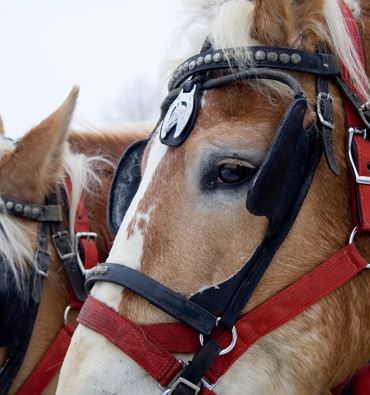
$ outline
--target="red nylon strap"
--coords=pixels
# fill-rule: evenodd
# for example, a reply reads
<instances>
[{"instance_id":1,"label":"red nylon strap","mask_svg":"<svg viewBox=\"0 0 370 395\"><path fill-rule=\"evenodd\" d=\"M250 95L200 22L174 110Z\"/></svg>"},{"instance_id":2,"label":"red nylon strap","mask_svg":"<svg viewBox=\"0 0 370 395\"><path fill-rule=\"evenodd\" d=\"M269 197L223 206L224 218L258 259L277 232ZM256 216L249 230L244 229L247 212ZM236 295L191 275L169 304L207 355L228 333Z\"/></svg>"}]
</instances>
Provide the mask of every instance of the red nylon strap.
<instances>
[{"instance_id":1,"label":"red nylon strap","mask_svg":"<svg viewBox=\"0 0 370 395\"><path fill-rule=\"evenodd\" d=\"M335 255L307 274L303 277L245 315L237 322L238 340L236 345L232 352L224 356L219 357L208 373L207 378L214 382L225 373L238 358L246 352L251 345L268 333L285 323L317 302L322 298L348 281L355 276L366 267L367 263L359 254L354 244L345 247ZM138 326L101 302L89 296L82 309L78 319L80 323L102 335L127 354L163 386L166 386L181 369L181 365L169 351L186 353L195 352L199 349L198 335L193 330L186 328L180 324L159 324ZM218 337L218 342L225 347L230 341L230 333L225 333Z\"/></svg>"},{"instance_id":2,"label":"red nylon strap","mask_svg":"<svg viewBox=\"0 0 370 395\"><path fill-rule=\"evenodd\" d=\"M358 231L370 231L370 185L360 184L355 183L352 194L353 198L352 208L353 210L353 219L356 226L358 226ZM356 21L353 16L351 11L345 3L341 0L341 10L346 22L347 29L350 34L357 56L360 61L365 70L365 62L363 48L361 38ZM353 139L355 150L358 172L360 176L370 176L370 172L368 168L370 161L370 141L365 140L361 135L355 135ZM344 106L346 122L348 128L354 128L363 129L363 123L357 112L347 100L344 100ZM353 83L347 70L342 63L341 68L342 77L350 88L365 102L365 99Z\"/></svg>"},{"instance_id":3,"label":"red nylon strap","mask_svg":"<svg viewBox=\"0 0 370 395\"><path fill-rule=\"evenodd\" d=\"M102 335L136 362L150 375L155 379L163 386L167 386L176 375L182 368L182 364L177 359L146 336L144 330L109 307L91 296L89 296L82 308L77 321L87 327Z\"/></svg>"},{"instance_id":4,"label":"red nylon strap","mask_svg":"<svg viewBox=\"0 0 370 395\"><path fill-rule=\"evenodd\" d=\"M320 300L334 290L340 287L355 276L366 267L367 262L359 253L353 244L345 247L333 256L312 271L265 302L244 316L237 324L238 334L238 342L232 353L230 353L218 359L212 369L219 377L223 375L238 358L247 351L250 346L263 336L282 325ZM224 346L230 340L224 336L219 342Z\"/></svg>"},{"instance_id":5,"label":"red nylon strap","mask_svg":"<svg viewBox=\"0 0 370 395\"><path fill-rule=\"evenodd\" d=\"M99 261L99 255L96 243L93 238L80 238L79 242L80 244L80 248L82 251L83 265L85 269L90 269L96 266ZM82 194L77 207L75 219L75 233L85 233L90 231L88 213L85 196ZM83 303L76 298L74 294L73 290L71 286L69 286L68 291L68 302L72 309L80 309ZM67 176L64 181L67 194L70 203L72 191L72 184L71 179Z\"/></svg>"},{"instance_id":6,"label":"red nylon strap","mask_svg":"<svg viewBox=\"0 0 370 395\"><path fill-rule=\"evenodd\" d=\"M57 336L42 358L16 393L16 395L39 395L44 391L51 380L59 370L62 364L70 343L74 329L71 325L66 325L61 328Z\"/></svg>"}]
</instances>

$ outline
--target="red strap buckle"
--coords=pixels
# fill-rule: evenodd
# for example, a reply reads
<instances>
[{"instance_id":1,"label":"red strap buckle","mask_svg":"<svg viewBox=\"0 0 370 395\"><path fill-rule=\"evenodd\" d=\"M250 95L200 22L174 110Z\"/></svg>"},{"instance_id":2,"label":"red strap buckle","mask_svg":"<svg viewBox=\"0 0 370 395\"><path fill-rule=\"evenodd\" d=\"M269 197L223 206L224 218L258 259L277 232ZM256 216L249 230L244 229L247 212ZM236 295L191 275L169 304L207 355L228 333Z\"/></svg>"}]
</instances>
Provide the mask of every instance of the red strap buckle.
<instances>
[{"instance_id":1,"label":"red strap buckle","mask_svg":"<svg viewBox=\"0 0 370 395\"><path fill-rule=\"evenodd\" d=\"M95 241L97 237L97 233L93 232L77 232L75 235L75 252L79 268L83 276L85 277L87 271L85 267L84 263L81 258L79 249L81 243L81 239L86 240L86 242L90 241L91 240L95 242ZM94 261L94 267L96 263Z\"/></svg>"},{"instance_id":2,"label":"red strap buckle","mask_svg":"<svg viewBox=\"0 0 370 395\"><path fill-rule=\"evenodd\" d=\"M354 159L352 151L354 140L353 142L354 138L355 135L359 135L363 137L363 139L366 139L367 134L367 130L365 129L350 128L348 131L348 155L352 170L354 174L357 185L358 184L370 185L370 177L368 176L364 176L359 174L359 171Z\"/></svg>"}]
</instances>

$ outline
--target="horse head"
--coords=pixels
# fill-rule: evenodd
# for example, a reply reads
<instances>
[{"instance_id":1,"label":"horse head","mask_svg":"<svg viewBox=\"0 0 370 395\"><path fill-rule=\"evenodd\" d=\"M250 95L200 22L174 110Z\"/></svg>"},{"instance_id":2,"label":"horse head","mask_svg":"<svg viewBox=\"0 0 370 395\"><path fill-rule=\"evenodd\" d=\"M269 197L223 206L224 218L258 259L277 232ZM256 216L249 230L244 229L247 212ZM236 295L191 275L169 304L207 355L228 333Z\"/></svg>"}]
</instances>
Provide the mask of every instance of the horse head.
<instances>
[{"instance_id":1,"label":"horse head","mask_svg":"<svg viewBox=\"0 0 370 395\"><path fill-rule=\"evenodd\" d=\"M370 351L368 303L365 297L369 273L364 272L256 341L215 381L211 375L223 369L222 365L235 346L241 347L237 334L236 322L313 270L346 244L352 227L343 105L338 87L334 83L340 72L337 60L343 64L362 95L368 99L369 85L345 23L341 1L236 0L192 2L193 8L186 29L194 40L191 52L175 71L169 83L169 94L163 104L161 120L149 140L130 148L122 158L112 187L111 218L114 226L122 221L106 264L90 274L91 302L81 320L63 368L58 393L161 393L155 378L165 387L163 394L196 393L210 387L217 394L247 394L285 393L314 394L327 392L369 359ZM182 352L189 349L163 340L174 327L175 317L200 333L202 346L190 364L182 368L176 359L171 360L175 371L170 384L161 376L167 367L159 363L167 350ZM231 345L222 349L213 340L203 341L216 328L232 334ZM163 334L157 333L156 341L150 342L150 334L160 322ZM253 334L254 327L246 321L246 331ZM150 362L150 356L158 363L160 372ZM147 375L132 359L146 367ZM122 321L125 316L125 326L113 326ZM199 365L206 371L198 377ZM190 354L181 359L192 360Z\"/></svg>"}]
</instances>

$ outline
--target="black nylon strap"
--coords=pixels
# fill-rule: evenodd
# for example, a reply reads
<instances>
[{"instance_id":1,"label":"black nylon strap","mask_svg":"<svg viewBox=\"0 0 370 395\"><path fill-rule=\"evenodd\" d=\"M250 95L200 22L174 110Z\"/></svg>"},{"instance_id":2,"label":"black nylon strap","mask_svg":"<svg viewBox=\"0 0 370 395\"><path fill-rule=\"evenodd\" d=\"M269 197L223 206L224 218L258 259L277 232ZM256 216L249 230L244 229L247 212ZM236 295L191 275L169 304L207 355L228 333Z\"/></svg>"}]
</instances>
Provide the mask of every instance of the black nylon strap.
<instances>
[{"instance_id":1,"label":"black nylon strap","mask_svg":"<svg viewBox=\"0 0 370 395\"><path fill-rule=\"evenodd\" d=\"M180 377L196 385L202 386L201 381L205 372L209 370L214 362L217 358L221 351L221 347L212 339L203 346L193 358L190 364L185 368ZM172 393L174 395L194 395L194 389L192 389L184 383L179 383L174 389Z\"/></svg>"},{"instance_id":2,"label":"black nylon strap","mask_svg":"<svg viewBox=\"0 0 370 395\"><path fill-rule=\"evenodd\" d=\"M101 281L116 284L129 289L148 300L152 304L159 308L178 320L191 327L203 335L209 335L216 325L217 317L202 307L194 303L180 294L175 292L147 276L143 273L123 265L111 263L108 263L99 265L87 272L85 286L89 291L95 283Z\"/></svg>"}]
</instances>

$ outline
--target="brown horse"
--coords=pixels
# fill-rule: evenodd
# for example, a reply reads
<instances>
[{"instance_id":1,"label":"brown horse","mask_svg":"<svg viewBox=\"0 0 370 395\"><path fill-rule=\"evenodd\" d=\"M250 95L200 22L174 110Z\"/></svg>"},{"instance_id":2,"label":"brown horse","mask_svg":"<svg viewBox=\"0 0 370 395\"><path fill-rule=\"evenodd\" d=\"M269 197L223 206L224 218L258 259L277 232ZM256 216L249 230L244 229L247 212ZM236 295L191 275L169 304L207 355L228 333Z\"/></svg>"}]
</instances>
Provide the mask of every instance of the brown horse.
<instances>
[{"instance_id":1,"label":"brown horse","mask_svg":"<svg viewBox=\"0 0 370 395\"><path fill-rule=\"evenodd\" d=\"M75 89L58 110L29 132L16 143L0 136L0 194L35 203L42 204L47 193L57 184L63 183L65 172L69 174L72 181L72 198L69 216L69 225L75 221L76 205L83 193L86 199L91 231L97 233L97 246L100 259L106 259L112 242L112 236L108 230L105 223L108 192L114 166L123 149L134 141L145 136L148 129L146 125L125 125L120 132L68 132L69 123L75 106L77 92ZM67 289L68 283L66 274L54 249L50 248L51 260L47 278L45 282L38 313L27 352L8 394L15 394L56 337L63 324L63 313L67 306ZM1 265L9 265L8 270L14 271L22 294L22 277L36 268L31 264L37 244L37 223L0 212L0 256L7 259ZM54 394L56 389L57 374L43 393ZM8 350L4 347L0 352L0 366L4 366L7 360ZM69 318L74 323L73 312ZM22 295L26 301L28 295Z\"/></svg>"},{"instance_id":2,"label":"brown horse","mask_svg":"<svg viewBox=\"0 0 370 395\"><path fill-rule=\"evenodd\" d=\"M246 209L246 198L252 190L255 175L263 164L274 136L291 100L291 93L280 84L263 81L263 77L258 81L231 83L204 92L197 120L189 137L173 149L163 142L168 136L159 129L152 135L142 158L142 180L123 221L107 261L122 264L138 270L181 295L202 297L202 291L213 289L216 294L220 284L238 272L264 237L269 224L267 216L254 215ZM332 389L370 359L370 301L368 297L370 272L363 272L288 322L261 338L221 377L214 390L218 394L330 394ZM197 54L204 42L216 49L246 47L257 45L296 49L313 53L322 45L328 49L345 65L358 89L368 101L370 93L368 80L357 57L340 8L340 0L228 0L187 1L192 7L181 36L194 39L189 56ZM350 172L346 157L346 132L341 95L332 81L328 89L334 100L334 152L341 176L335 177L322 158L309 191L290 232L274 256L271 264L242 312L247 313L308 273L348 243L348 237L352 229L349 180ZM129 357L147 341L143 335L134 344L120 327L109 339L117 345L122 337L128 344L127 355L100 334L81 324L76 331L61 372L58 394L130 394L160 394L158 384ZM174 322L172 318L137 295L113 284L100 283L93 286L92 296L111 308L115 312L138 324ZM308 99L309 107L303 123L306 128L316 117L316 78L306 72L284 71L299 81ZM229 58L229 51L214 57L200 56L181 66L173 79L208 62L217 63ZM265 59L266 52L254 53L255 58L243 50L237 61L243 64ZM279 202L279 194L272 196L268 186L261 198ZM208 88L213 78L229 75L219 71L205 77ZM365 256L370 257L370 244L359 241ZM268 62L278 62L277 53L270 49ZM280 174L269 181L273 188L285 174ZM109 275L110 266L102 265L100 276ZM357 1L349 1L355 10L359 5ZM288 61L286 55L279 60L283 65ZM291 63L300 62L300 58L296 56ZM189 94L189 85L183 88Z\"/></svg>"}]
</instances>

